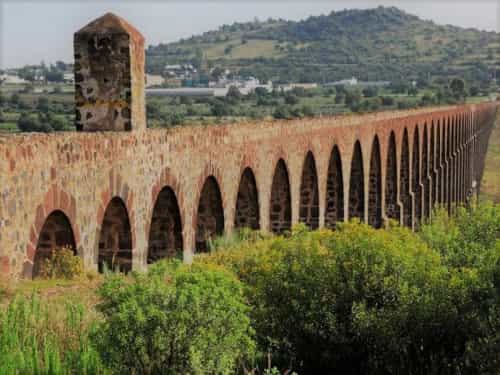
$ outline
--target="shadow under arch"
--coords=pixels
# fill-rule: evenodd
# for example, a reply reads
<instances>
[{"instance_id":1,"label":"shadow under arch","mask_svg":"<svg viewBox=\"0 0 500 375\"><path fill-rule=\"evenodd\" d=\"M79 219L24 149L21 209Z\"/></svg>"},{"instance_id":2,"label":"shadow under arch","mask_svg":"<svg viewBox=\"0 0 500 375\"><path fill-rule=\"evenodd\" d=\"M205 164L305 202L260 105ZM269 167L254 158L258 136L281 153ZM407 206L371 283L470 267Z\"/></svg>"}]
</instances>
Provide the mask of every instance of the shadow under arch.
<instances>
[{"instance_id":1,"label":"shadow under arch","mask_svg":"<svg viewBox=\"0 0 500 375\"><path fill-rule=\"evenodd\" d=\"M300 192L299 221L306 224L311 229L317 229L319 226L319 201L318 180L315 160L312 152L309 150L305 158L302 174Z\"/></svg>"},{"instance_id":2,"label":"shadow under arch","mask_svg":"<svg viewBox=\"0 0 500 375\"><path fill-rule=\"evenodd\" d=\"M396 143L394 130L390 132L386 164L385 199L385 213L388 219L395 220L399 222L400 218L400 213L397 196L397 164Z\"/></svg>"},{"instance_id":3,"label":"shadow under arch","mask_svg":"<svg viewBox=\"0 0 500 375\"><path fill-rule=\"evenodd\" d=\"M35 278L39 276L43 264L45 260L50 258L52 251L66 247L71 249L76 254L76 246L74 234L70 220L62 210L54 210L46 218L38 237L37 245L33 261L32 277Z\"/></svg>"},{"instance_id":4,"label":"shadow under arch","mask_svg":"<svg viewBox=\"0 0 500 375\"><path fill-rule=\"evenodd\" d=\"M375 228L380 228L382 225L382 192L381 161L379 140L377 135L373 139L370 161L369 181L368 204L368 223Z\"/></svg>"},{"instance_id":5,"label":"shadow under arch","mask_svg":"<svg viewBox=\"0 0 500 375\"><path fill-rule=\"evenodd\" d=\"M270 208L270 229L273 233L280 234L291 229L291 195L289 177L286 165L283 159L279 159L275 168L271 189Z\"/></svg>"},{"instance_id":6,"label":"shadow under arch","mask_svg":"<svg viewBox=\"0 0 500 375\"><path fill-rule=\"evenodd\" d=\"M173 257L181 255L183 248L182 223L180 211L177 198L172 188L166 185L160 192L157 197L153 210L148 240L148 244L147 263L150 264L161 259Z\"/></svg>"},{"instance_id":7,"label":"shadow under arch","mask_svg":"<svg viewBox=\"0 0 500 375\"><path fill-rule=\"evenodd\" d=\"M222 235L224 231L224 213L221 193L218 182L212 174L205 181L200 195L197 213L196 228L196 235L195 239L197 252L205 252L209 250L209 241L214 237L218 235Z\"/></svg>"},{"instance_id":8,"label":"shadow under arch","mask_svg":"<svg viewBox=\"0 0 500 375\"><path fill-rule=\"evenodd\" d=\"M344 220L344 194L343 185L342 164L340 152L336 144L332 150L330 157L328 168L325 209L325 227L329 229L336 229L336 223Z\"/></svg>"},{"instance_id":9,"label":"shadow under arch","mask_svg":"<svg viewBox=\"0 0 500 375\"><path fill-rule=\"evenodd\" d=\"M410 227L412 226L412 206L410 192L410 176L409 143L407 127L406 129L405 127L403 135L401 151L400 174L400 200L402 204L403 208L403 225Z\"/></svg>"},{"instance_id":10,"label":"shadow under arch","mask_svg":"<svg viewBox=\"0 0 500 375\"><path fill-rule=\"evenodd\" d=\"M259 204L258 191L256 183L255 175L250 167L246 167L241 176L237 194L235 218L234 224L235 228L249 228L253 230L257 230L260 229L260 221Z\"/></svg>"},{"instance_id":11,"label":"shadow under arch","mask_svg":"<svg viewBox=\"0 0 500 375\"><path fill-rule=\"evenodd\" d=\"M365 195L364 188L364 178L363 159L360 141L355 142L351 164L351 168L349 184L349 219L356 218L360 219L360 221L364 221L364 214L365 206L364 199Z\"/></svg>"},{"instance_id":12,"label":"shadow under arch","mask_svg":"<svg viewBox=\"0 0 500 375\"><path fill-rule=\"evenodd\" d=\"M98 264L99 271L103 272L104 268L126 272L132 271L132 236L129 215L125 204L120 197L113 197L106 207L101 227L99 239Z\"/></svg>"}]
</instances>

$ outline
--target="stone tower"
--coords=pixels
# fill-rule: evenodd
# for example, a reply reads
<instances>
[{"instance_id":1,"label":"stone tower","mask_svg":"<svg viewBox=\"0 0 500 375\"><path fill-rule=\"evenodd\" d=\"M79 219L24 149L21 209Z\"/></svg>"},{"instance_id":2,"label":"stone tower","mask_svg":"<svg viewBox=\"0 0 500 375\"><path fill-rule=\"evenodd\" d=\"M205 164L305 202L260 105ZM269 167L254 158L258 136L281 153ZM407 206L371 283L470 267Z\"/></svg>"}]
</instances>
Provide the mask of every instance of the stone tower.
<instances>
[{"instance_id":1,"label":"stone tower","mask_svg":"<svg viewBox=\"0 0 500 375\"><path fill-rule=\"evenodd\" d=\"M140 32L123 19L111 13L107 14L95 20L74 34L74 44L75 62L74 66L75 84L76 128L80 131L125 131L146 129L145 110L144 40Z\"/></svg>"}]
</instances>

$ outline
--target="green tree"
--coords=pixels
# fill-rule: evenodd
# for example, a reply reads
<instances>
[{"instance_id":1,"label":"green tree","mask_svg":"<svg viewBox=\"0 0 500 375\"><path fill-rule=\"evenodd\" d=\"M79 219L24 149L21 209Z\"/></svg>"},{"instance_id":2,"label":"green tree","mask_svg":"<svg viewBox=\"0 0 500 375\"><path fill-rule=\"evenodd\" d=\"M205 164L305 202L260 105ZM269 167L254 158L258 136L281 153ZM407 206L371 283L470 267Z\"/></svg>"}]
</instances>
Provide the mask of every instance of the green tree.
<instances>
[{"instance_id":1,"label":"green tree","mask_svg":"<svg viewBox=\"0 0 500 375\"><path fill-rule=\"evenodd\" d=\"M463 79L457 78L455 78L450 81L449 87L451 91L453 96L458 100L465 98L466 94L465 89L465 83Z\"/></svg>"},{"instance_id":2,"label":"green tree","mask_svg":"<svg viewBox=\"0 0 500 375\"><path fill-rule=\"evenodd\" d=\"M46 113L49 111L49 101L47 97L46 96L42 96L38 98L37 103L36 109L41 112Z\"/></svg>"}]
</instances>

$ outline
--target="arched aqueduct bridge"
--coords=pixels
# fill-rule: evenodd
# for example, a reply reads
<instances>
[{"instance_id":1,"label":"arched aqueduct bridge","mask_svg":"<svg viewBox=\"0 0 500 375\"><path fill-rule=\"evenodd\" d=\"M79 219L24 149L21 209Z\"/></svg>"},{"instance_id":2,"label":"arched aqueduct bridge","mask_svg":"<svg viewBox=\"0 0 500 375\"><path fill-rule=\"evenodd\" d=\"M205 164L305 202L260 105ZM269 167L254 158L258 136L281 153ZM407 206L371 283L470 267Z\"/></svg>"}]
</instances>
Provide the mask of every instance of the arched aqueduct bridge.
<instances>
[{"instance_id":1,"label":"arched aqueduct bridge","mask_svg":"<svg viewBox=\"0 0 500 375\"><path fill-rule=\"evenodd\" d=\"M148 263L180 253L188 263L195 253L206 251L209 237L240 227L247 227L280 233L302 221L312 228L334 228L337 222L356 217L378 228L390 218L412 228L430 214L432 205L439 203L451 208L478 193L487 145L498 103L456 106L288 121L274 121L234 125L197 126L169 129L146 129L144 89L144 39L134 28L118 17L108 14L75 33L75 60L77 133L0 135L0 275L32 277L38 274L40 262L53 248L70 245L90 270L112 263L124 270L143 269Z\"/></svg>"}]
</instances>

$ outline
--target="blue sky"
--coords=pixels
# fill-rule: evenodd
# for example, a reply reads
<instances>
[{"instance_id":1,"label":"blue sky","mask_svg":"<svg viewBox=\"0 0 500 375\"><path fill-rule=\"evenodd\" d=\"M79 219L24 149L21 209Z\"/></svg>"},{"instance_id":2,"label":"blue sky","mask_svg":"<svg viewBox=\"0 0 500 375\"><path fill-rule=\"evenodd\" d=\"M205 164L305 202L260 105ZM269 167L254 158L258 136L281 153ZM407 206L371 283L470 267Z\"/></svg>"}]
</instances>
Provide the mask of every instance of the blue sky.
<instances>
[{"instance_id":1,"label":"blue sky","mask_svg":"<svg viewBox=\"0 0 500 375\"><path fill-rule=\"evenodd\" d=\"M106 12L111 11L125 18L139 29L145 35L147 45L173 41L216 28L222 24L237 21L249 21L257 17L263 20L269 17L297 20L313 15L326 14L348 8L372 8L380 5L389 6L396 6L422 18L432 20L440 24L453 24L458 26L500 31L499 2L495 0L439 0L407 1L403 0L379 1L375 0L347 1L294 0L290 1L257 0L247 1L240 0L198 1L187 0L181 1L163 1L69 0L0 0L0 67L13 67L28 64L38 63L43 59L48 63L57 60L72 61L72 41L74 31Z\"/></svg>"}]
</instances>

